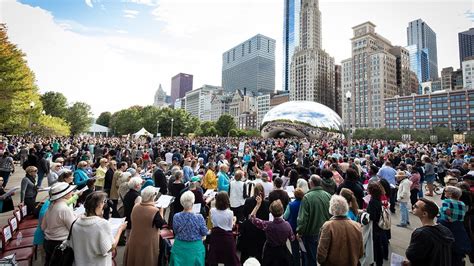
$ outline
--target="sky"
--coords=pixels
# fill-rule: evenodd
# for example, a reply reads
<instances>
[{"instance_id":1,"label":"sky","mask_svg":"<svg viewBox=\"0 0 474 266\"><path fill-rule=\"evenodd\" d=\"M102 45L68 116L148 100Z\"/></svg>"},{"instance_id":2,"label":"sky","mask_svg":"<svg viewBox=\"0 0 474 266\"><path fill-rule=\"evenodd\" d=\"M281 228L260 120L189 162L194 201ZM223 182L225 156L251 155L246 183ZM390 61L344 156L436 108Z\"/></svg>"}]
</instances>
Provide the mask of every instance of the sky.
<instances>
[{"instance_id":1,"label":"sky","mask_svg":"<svg viewBox=\"0 0 474 266\"><path fill-rule=\"evenodd\" d=\"M151 105L159 83L169 95L172 77L180 72L194 74L194 90L204 84L221 85L222 53L259 33L276 39L276 89L282 89L283 43L283 0L31 0L0 0L0 23L7 23L9 39L26 53L28 64L35 73L40 92L55 91L63 93L70 102L82 101L91 105L93 114L97 116L104 111L116 111L134 105ZM320 0L320 8L322 15L322 46L338 63L351 56L352 27L369 20L377 25L376 32L391 41L393 45L407 46L406 27L410 21L421 18L437 33L438 61L439 72L444 67L459 67L458 33L474 26L474 0L446 0L442 1L412 0Z\"/></svg>"}]
</instances>

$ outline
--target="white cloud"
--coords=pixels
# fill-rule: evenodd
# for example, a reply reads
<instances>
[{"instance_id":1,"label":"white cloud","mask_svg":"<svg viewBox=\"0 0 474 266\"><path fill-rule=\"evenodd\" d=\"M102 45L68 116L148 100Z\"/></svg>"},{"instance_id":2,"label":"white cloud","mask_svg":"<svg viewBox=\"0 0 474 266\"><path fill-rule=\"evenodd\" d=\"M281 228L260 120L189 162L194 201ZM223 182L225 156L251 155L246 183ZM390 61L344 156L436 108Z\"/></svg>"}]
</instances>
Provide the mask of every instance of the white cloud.
<instances>
[{"instance_id":1,"label":"white cloud","mask_svg":"<svg viewBox=\"0 0 474 266\"><path fill-rule=\"evenodd\" d=\"M131 3L147 5L152 6L157 4L158 0L124 0L121 2L127 2Z\"/></svg>"},{"instance_id":2,"label":"white cloud","mask_svg":"<svg viewBox=\"0 0 474 266\"><path fill-rule=\"evenodd\" d=\"M86 4L87 5L92 8L93 8L92 0L84 0Z\"/></svg>"},{"instance_id":3,"label":"white cloud","mask_svg":"<svg viewBox=\"0 0 474 266\"><path fill-rule=\"evenodd\" d=\"M123 10L124 13L124 17L129 18L136 18L136 17L139 13L140 12L136 10L132 10L127 9Z\"/></svg>"},{"instance_id":4,"label":"white cloud","mask_svg":"<svg viewBox=\"0 0 474 266\"><path fill-rule=\"evenodd\" d=\"M265 0L160 0L158 6L155 0L131 0L125 1L152 6L150 11L156 19L143 26L160 28L160 33L152 38L137 38L134 31L124 27L109 29L89 27L67 20L55 20L49 12L10 0L1 0L0 21L7 23L10 39L26 53L29 64L35 73L41 92L53 90L63 92L70 101L85 101L91 105L96 116L103 111L115 111L136 104L144 105L152 103L154 93L160 83L169 92L171 77L180 72L194 74L194 89L204 84L221 85L222 52L259 33L276 39L276 89L281 89L282 67L283 1ZM437 32L439 69L446 66L458 67L457 32L467 30L471 24L465 11L471 8L471 1L433 2L428 9L419 1L414 3L403 0L403 5L395 1L385 0L383 4L378 4L372 0L336 0L321 0L323 48L335 57L337 63L350 56L351 27L368 20L377 24L376 31L397 45L406 45L406 27L409 21L421 17ZM136 15L140 13L123 11L123 15ZM439 17L449 18L450 24L446 22Z\"/></svg>"}]
</instances>

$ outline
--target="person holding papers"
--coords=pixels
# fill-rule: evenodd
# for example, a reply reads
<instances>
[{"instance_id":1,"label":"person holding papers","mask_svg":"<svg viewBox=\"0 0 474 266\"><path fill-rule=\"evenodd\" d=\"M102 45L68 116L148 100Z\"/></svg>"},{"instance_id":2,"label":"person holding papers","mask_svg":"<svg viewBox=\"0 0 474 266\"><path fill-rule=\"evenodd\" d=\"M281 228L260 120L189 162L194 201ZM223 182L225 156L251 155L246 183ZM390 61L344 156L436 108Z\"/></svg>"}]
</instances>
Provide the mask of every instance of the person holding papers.
<instances>
[{"instance_id":1,"label":"person holding papers","mask_svg":"<svg viewBox=\"0 0 474 266\"><path fill-rule=\"evenodd\" d=\"M104 206L107 201L107 194L103 192L94 192L87 197L84 207L86 211L84 216L82 216L72 223L71 235L69 245L74 249L74 265L103 265L107 266L112 265L112 252L117 246L120 236L125 229L127 224L125 221L113 235L112 228L108 221L103 218L103 214Z\"/></svg>"},{"instance_id":2,"label":"person holding papers","mask_svg":"<svg viewBox=\"0 0 474 266\"><path fill-rule=\"evenodd\" d=\"M236 254L236 250L234 238L232 233L234 213L230 209L230 200L227 192L218 192L215 198L215 208L211 208L210 215L213 228L212 227L209 243L208 263L211 265L216 265L219 263L223 263L226 265L241 265Z\"/></svg>"},{"instance_id":3,"label":"person holding papers","mask_svg":"<svg viewBox=\"0 0 474 266\"><path fill-rule=\"evenodd\" d=\"M170 266L192 265L195 266L204 266L205 260L205 248L202 239L202 237L207 235L208 231L203 216L200 214L195 214L193 211L193 207L195 199L194 195L190 190L182 194L180 198L180 202L183 207L183 211L175 214L173 220L173 228L175 236L175 240L171 251Z\"/></svg>"},{"instance_id":4,"label":"person holding papers","mask_svg":"<svg viewBox=\"0 0 474 266\"><path fill-rule=\"evenodd\" d=\"M160 229L167 223L163 219L164 208L159 208L155 207L155 199L158 194L158 189L154 187L151 186L144 188L141 192L142 201L133 208L131 215L131 221L134 225L130 233L125 250L123 261L124 265L158 265L159 251L160 246L159 237Z\"/></svg>"}]
</instances>

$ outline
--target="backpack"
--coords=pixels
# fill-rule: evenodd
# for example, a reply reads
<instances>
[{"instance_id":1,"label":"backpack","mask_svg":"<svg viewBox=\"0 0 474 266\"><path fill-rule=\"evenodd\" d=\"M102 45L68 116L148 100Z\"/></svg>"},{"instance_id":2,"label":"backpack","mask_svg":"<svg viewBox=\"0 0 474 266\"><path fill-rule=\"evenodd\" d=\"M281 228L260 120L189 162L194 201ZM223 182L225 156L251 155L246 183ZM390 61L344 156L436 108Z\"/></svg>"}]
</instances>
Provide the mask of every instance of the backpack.
<instances>
[{"instance_id":1,"label":"backpack","mask_svg":"<svg viewBox=\"0 0 474 266\"><path fill-rule=\"evenodd\" d=\"M378 224L379 227L384 230L389 230L391 227L391 216L389 208L387 207L382 206L381 208L382 210L380 218Z\"/></svg>"}]
</instances>

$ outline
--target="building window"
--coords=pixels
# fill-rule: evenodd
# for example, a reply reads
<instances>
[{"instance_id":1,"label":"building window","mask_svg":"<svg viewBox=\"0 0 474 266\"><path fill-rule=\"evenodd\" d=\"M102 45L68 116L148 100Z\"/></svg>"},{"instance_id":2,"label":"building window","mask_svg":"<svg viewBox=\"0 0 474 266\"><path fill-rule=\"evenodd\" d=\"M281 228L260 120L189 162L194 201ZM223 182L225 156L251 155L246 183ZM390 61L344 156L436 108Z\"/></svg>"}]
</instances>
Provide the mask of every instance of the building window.
<instances>
[{"instance_id":1,"label":"building window","mask_svg":"<svg viewBox=\"0 0 474 266\"><path fill-rule=\"evenodd\" d=\"M235 49L233 49L233 53L232 58L233 56L233 61L235 61Z\"/></svg>"},{"instance_id":2,"label":"building window","mask_svg":"<svg viewBox=\"0 0 474 266\"><path fill-rule=\"evenodd\" d=\"M251 41L249 41L248 52L249 53L251 53Z\"/></svg>"},{"instance_id":3,"label":"building window","mask_svg":"<svg viewBox=\"0 0 474 266\"><path fill-rule=\"evenodd\" d=\"M244 56L245 50L245 43L243 43L242 46L242 58Z\"/></svg>"}]
</instances>

